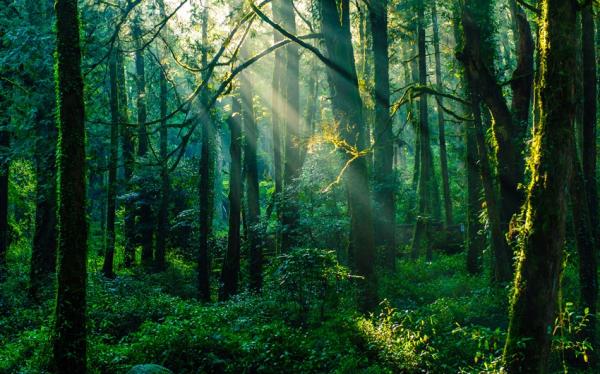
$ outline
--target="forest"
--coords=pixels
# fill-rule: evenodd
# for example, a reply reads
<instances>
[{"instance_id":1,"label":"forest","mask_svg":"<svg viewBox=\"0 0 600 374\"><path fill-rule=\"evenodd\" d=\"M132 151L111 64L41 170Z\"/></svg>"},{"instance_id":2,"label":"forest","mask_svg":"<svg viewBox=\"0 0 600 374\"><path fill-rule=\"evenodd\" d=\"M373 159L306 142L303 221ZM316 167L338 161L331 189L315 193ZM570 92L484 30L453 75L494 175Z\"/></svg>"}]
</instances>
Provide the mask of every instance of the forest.
<instances>
[{"instance_id":1,"label":"forest","mask_svg":"<svg viewBox=\"0 0 600 374\"><path fill-rule=\"evenodd\" d=\"M600 63L600 2L593 0L0 0L0 373L114 373L145 374L200 373L600 373L598 290L600 215L598 200L598 67Z\"/></svg>"}]
</instances>

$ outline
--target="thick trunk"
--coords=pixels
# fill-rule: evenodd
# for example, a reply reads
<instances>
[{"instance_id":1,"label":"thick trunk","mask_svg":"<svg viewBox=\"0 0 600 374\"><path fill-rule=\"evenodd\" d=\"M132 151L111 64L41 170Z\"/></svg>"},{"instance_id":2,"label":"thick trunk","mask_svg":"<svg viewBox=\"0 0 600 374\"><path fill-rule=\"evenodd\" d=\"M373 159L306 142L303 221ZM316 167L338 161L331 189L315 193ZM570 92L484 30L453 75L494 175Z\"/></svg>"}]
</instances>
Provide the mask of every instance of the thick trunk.
<instances>
[{"instance_id":1,"label":"thick trunk","mask_svg":"<svg viewBox=\"0 0 600 374\"><path fill-rule=\"evenodd\" d=\"M231 157L229 189L229 220L228 243L221 274L221 281L222 285L219 295L219 300L226 300L238 292L238 281L240 265L240 225L241 203L241 121L239 117L241 112L240 98L234 97L232 103L232 114L229 120L229 124L231 133L230 152Z\"/></svg>"},{"instance_id":2,"label":"thick trunk","mask_svg":"<svg viewBox=\"0 0 600 374\"><path fill-rule=\"evenodd\" d=\"M105 248L104 260L102 270L105 277L110 278L114 278L113 263L115 247L115 228L116 206L116 180L118 156L118 144L119 108L117 74L117 53L113 52L109 58L110 113L111 117L108 175L107 192L107 202Z\"/></svg>"},{"instance_id":3,"label":"thick trunk","mask_svg":"<svg viewBox=\"0 0 600 374\"><path fill-rule=\"evenodd\" d=\"M393 163L394 147L392 127L392 122L390 116L390 98L388 36L388 4L387 0L371 3L370 18L373 43L375 99L375 116L374 129L375 145L374 158L375 202L377 211L380 212L374 222L380 233L377 237L376 244L384 246L385 250L385 262L392 271L395 267L395 175L393 171Z\"/></svg>"},{"instance_id":4,"label":"thick trunk","mask_svg":"<svg viewBox=\"0 0 600 374\"><path fill-rule=\"evenodd\" d=\"M519 260L512 299L509 329L504 354L504 363L508 372L544 373L548 371L548 360L553 331L552 326L556 315L563 256L567 202L566 192L572 171L573 139L575 108L575 98L573 93L574 77L569 73L576 62L576 34L572 32L576 27L577 3L573 1L555 0L541 0L540 5L541 13L539 50L540 69L536 86L536 106L539 114L536 118L531 153L531 182L528 188L526 219L523 227Z\"/></svg>"},{"instance_id":5,"label":"thick trunk","mask_svg":"<svg viewBox=\"0 0 600 374\"><path fill-rule=\"evenodd\" d=\"M211 299L210 286L210 239L212 232L212 227L214 204L214 172L215 168L214 151L215 131L211 116L205 110L208 100L208 93L205 89L201 94L201 97L204 122L202 128L202 138L201 153L199 169L200 180L199 187L199 222L200 232L199 241L198 274L198 285L199 299L206 302ZM206 4L202 16L202 35L203 45L208 45L208 7ZM208 66L208 56L207 49L203 48L201 57L202 67ZM208 78L206 73L204 79Z\"/></svg>"},{"instance_id":6,"label":"thick trunk","mask_svg":"<svg viewBox=\"0 0 600 374\"><path fill-rule=\"evenodd\" d=\"M438 129L440 156L440 167L442 183L442 189L444 202L444 223L446 227L453 223L452 216L452 203L450 189L448 170L448 165L445 134L445 121L443 109L443 98L437 97L437 107ZM439 30L436 4L434 0L432 4L433 43L434 47L436 84L438 90L443 91L441 67L440 42L439 37Z\"/></svg>"},{"instance_id":7,"label":"thick trunk","mask_svg":"<svg viewBox=\"0 0 600 374\"><path fill-rule=\"evenodd\" d=\"M341 132L343 139L358 150L363 150L365 146L364 131L362 112L362 103L359 92L350 29L349 0L342 0L339 11L336 0L320 0L321 26L328 55L337 69L328 68L328 75L331 94L333 114ZM352 266L358 274L365 277L365 281L361 290L360 301L361 307L365 310L375 306L376 300L376 282L374 272L374 234L367 168L365 157L360 157L351 162L344 175L344 182L348 197L348 208L350 216L350 236L349 251L353 260Z\"/></svg>"},{"instance_id":8,"label":"thick trunk","mask_svg":"<svg viewBox=\"0 0 600 374\"><path fill-rule=\"evenodd\" d=\"M53 364L55 373L86 373L86 314L87 238L85 171L85 145L83 83L80 67L81 61L79 23L77 0L55 0L57 45L55 71L56 80L59 130L58 158L58 254L56 304L55 308L53 334Z\"/></svg>"}]
</instances>

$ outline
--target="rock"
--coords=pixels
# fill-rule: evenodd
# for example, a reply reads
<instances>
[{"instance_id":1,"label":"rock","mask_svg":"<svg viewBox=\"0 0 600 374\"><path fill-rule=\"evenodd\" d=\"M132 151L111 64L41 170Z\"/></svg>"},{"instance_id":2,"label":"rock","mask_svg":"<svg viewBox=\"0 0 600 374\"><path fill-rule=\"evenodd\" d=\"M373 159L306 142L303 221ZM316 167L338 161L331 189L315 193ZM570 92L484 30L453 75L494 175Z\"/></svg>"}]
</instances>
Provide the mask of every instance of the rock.
<instances>
[{"instance_id":1,"label":"rock","mask_svg":"<svg viewBox=\"0 0 600 374\"><path fill-rule=\"evenodd\" d=\"M154 364L142 364L140 365L136 365L131 368L126 374L173 374L172 371L162 366Z\"/></svg>"}]
</instances>

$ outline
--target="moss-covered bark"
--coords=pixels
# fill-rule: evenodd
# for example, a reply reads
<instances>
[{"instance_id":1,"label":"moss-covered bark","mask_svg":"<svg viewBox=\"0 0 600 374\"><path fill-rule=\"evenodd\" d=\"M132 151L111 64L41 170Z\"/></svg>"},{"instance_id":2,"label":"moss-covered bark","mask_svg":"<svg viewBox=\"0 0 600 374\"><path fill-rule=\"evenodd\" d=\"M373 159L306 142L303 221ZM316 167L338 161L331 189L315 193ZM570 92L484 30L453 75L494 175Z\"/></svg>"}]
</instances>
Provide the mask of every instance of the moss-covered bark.
<instances>
[{"instance_id":1,"label":"moss-covered bark","mask_svg":"<svg viewBox=\"0 0 600 374\"><path fill-rule=\"evenodd\" d=\"M76 0L55 0L57 41L55 73L57 98L59 137L57 157L58 165L58 220L59 224L56 304L55 307L53 333L53 365L55 373L86 373L86 315L87 239L85 171L85 143L84 118L83 81L80 68L81 62L78 7Z\"/></svg>"},{"instance_id":2,"label":"moss-covered bark","mask_svg":"<svg viewBox=\"0 0 600 374\"><path fill-rule=\"evenodd\" d=\"M364 149L365 145L362 109L362 102L359 91L350 30L350 9L349 0L342 0L339 8L336 0L320 0L319 4L321 19L321 27L328 56L336 68L327 68L331 96L331 100L334 118L344 140L350 145L360 151ZM363 309L369 309L375 305L376 299L376 283L374 271L374 255L375 257L373 222L366 160L363 156L351 162L344 175L344 182L348 197L348 206L350 217L350 239L349 250L352 260L352 266L359 275L366 277L361 291L360 302Z\"/></svg>"},{"instance_id":3,"label":"moss-covered bark","mask_svg":"<svg viewBox=\"0 0 600 374\"><path fill-rule=\"evenodd\" d=\"M541 11L539 49L540 67L535 88L537 114L530 156L531 181L528 190L524 225L521 229L520 251L512 298L509 329L503 358L506 369L511 373L546 373L554 320L556 315L564 246L567 199L567 187L571 177L573 148L573 128L575 114L574 77L570 72L576 61L576 35L573 31L576 26L577 1L543 0L540 4Z\"/></svg>"},{"instance_id":4,"label":"moss-covered bark","mask_svg":"<svg viewBox=\"0 0 600 374\"><path fill-rule=\"evenodd\" d=\"M374 160L374 199L377 209L380 213L374 221L379 233L376 239L376 244L384 247L385 263L392 271L395 267L396 256L395 229L395 176L393 169L394 144L390 114L390 92L388 38L388 0L383 0L372 3L369 12L372 38L374 78L375 106L374 137L375 141Z\"/></svg>"}]
</instances>

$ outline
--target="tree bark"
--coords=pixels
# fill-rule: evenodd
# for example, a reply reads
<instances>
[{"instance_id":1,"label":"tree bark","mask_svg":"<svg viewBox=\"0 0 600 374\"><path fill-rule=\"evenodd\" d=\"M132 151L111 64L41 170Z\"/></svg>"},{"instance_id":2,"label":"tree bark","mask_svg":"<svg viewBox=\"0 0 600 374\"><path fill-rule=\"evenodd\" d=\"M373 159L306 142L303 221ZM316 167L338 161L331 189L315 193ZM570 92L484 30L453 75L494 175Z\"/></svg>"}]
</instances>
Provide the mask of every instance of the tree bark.
<instances>
[{"instance_id":1,"label":"tree bark","mask_svg":"<svg viewBox=\"0 0 600 374\"><path fill-rule=\"evenodd\" d=\"M358 150L362 150L365 146L363 117L362 112L362 102L359 91L350 29L349 0L342 0L339 9L336 0L320 0L321 27L328 56L334 65L335 69L330 66L327 70L331 94L331 100L334 117L343 139ZM360 157L351 162L344 175L344 182L348 197L348 208L350 216L350 231L349 252L352 256L352 266L359 275L366 277L361 289L360 302L361 309L368 310L376 305L376 281L374 271L374 257L375 253L373 221L366 161L364 157Z\"/></svg>"},{"instance_id":2,"label":"tree bark","mask_svg":"<svg viewBox=\"0 0 600 374\"><path fill-rule=\"evenodd\" d=\"M115 247L115 228L116 206L116 180L118 156L118 142L119 114L120 112L119 105L117 75L117 53L113 52L109 58L110 113L111 119L109 156L107 194L106 232L105 241L105 250L103 266L102 270L105 277L110 278L114 278L113 262Z\"/></svg>"},{"instance_id":3,"label":"tree bark","mask_svg":"<svg viewBox=\"0 0 600 374\"><path fill-rule=\"evenodd\" d=\"M260 218L259 191L259 183L257 159L258 136L259 134L255 116L253 100L253 86L252 88L253 77L249 71L245 71L240 77L241 118L243 122L244 140L243 150L244 154L244 163L246 190L246 203L247 213L246 217L247 237L249 256L249 277L250 289L254 291L259 291L262 286L262 266L263 262L261 245L260 240L260 229L258 226ZM245 60L249 55L247 46L243 46L240 56ZM286 241L282 239L282 248L286 249ZM288 75L288 79L294 80L295 78ZM286 118L289 124L290 118Z\"/></svg>"},{"instance_id":4,"label":"tree bark","mask_svg":"<svg viewBox=\"0 0 600 374\"><path fill-rule=\"evenodd\" d=\"M222 286L220 290L219 297L220 301L227 300L238 292L238 281L240 265L240 226L241 204L241 123L240 114L242 109L242 105L238 97L232 98L232 113L229 122L231 134L230 151L231 156L229 189L229 220L228 243L221 274L221 280Z\"/></svg>"},{"instance_id":5,"label":"tree bark","mask_svg":"<svg viewBox=\"0 0 600 374\"><path fill-rule=\"evenodd\" d=\"M572 32L576 27L577 2L560 0L541 0L540 5L541 13L539 51L540 69L535 89L537 113L531 152L531 181L528 188L526 219L523 227L519 260L512 299L509 329L503 359L508 372L546 373L552 335L552 328L556 313L564 246L567 200L566 191L572 172L573 138L575 110L574 77L569 73L576 62L576 34Z\"/></svg>"},{"instance_id":6,"label":"tree bark","mask_svg":"<svg viewBox=\"0 0 600 374\"><path fill-rule=\"evenodd\" d=\"M135 211L132 199L128 198L124 200L124 220L123 224L124 244L124 265L127 269L135 263ZM123 125L120 128L121 147L123 162L123 175L122 188L125 193L132 189L131 181L134 169L134 144L129 126ZM117 57L117 76L120 114L120 122L124 124L129 122L128 103L127 95L124 56L120 52Z\"/></svg>"},{"instance_id":7,"label":"tree bark","mask_svg":"<svg viewBox=\"0 0 600 374\"><path fill-rule=\"evenodd\" d=\"M374 159L375 200L376 208L380 213L375 220L375 224L381 234L377 236L376 244L385 247L385 263L390 270L394 270L396 257L395 228L396 221L395 212L395 176L393 168L394 145L392 127L392 121L390 117L390 90L388 40L388 0L382 0L371 3L369 13L371 26L374 67L375 114L374 133L375 142Z\"/></svg>"},{"instance_id":8,"label":"tree bark","mask_svg":"<svg viewBox=\"0 0 600 374\"><path fill-rule=\"evenodd\" d=\"M85 171L85 144L83 82L81 71L80 33L77 0L55 0L57 45L55 70L59 129L58 160L58 235L57 289L53 331L53 364L55 373L86 373L86 315L87 239Z\"/></svg>"},{"instance_id":9,"label":"tree bark","mask_svg":"<svg viewBox=\"0 0 600 374\"><path fill-rule=\"evenodd\" d=\"M442 182L442 188L444 203L444 223L446 227L453 224L452 215L452 203L450 189L448 170L448 165L445 134L445 121L443 109L443 99L440 97L436 97L437 107L438 129L440 156L440 167ZM439 37L439 31L436 2L432 1L432 6L433 44L434 46L436 85L438 90L442 93L443 89L441 67L440 42Z\"/></svg>"},{"instance_id":10,"label":"tree bark","mask_svg":"<svg viewBox=\"0 0 600 374\"><path fill-rule=\"evenodd\" d=\"M167 82L164 70L159 66L160 71L159 86L159 107L161 120L159 134L159 157L161 161L161 168L160 172L161 182L161 193L157 224L156 246L155 253L155 266L157 271L161 271L165 269L166 265L165 254L166 256L166 241L169 231L168 214L169 210L170 190L168 163L168 132L166 116L167 116L168 97Z\"/></svg>"},{"instance_id":11,"label":"tree bark","mask_svg":"<svg viewBox=\"0 0 600 374\"><path fill-rule=\"evenodd\" d=\"M136 73L137 103L138 139L138 146L137 155L139 159L143 159L146 155L148 150L148 136L146 127L147 117L147 107L146 88L145 67L144 52L141 48L142 36L138 19L136 19L132 28L132 33L136 41L135 63ZM140 188L137 229L142 249L141 254L141 262L144 267L148 267L152 266L154 261L153 250L153 230L154 226L152 216L152 209L146 186L142 184Z\"/></svg>"},{"instance_id":12,"label":"tree bark","mask_svg":"<svg viewBox=\"0 0 600 374\"><path fill-rule=\"evenodd\" d=\"M301 241L298 225L299 215L297 200L297 179L300 175L303 159L302 154L305 147L307 135L304 122L300 119L300 90L299 86L300 72L300 59L299 48L296 43L291 43L286 47L285 56L285 79L282 86L284 93L284 119L285 136L284 143L285 155L283 176L284 188L285 188L281 215L283 228L282 233L282 250L286 251L295 246ZM285 29L295 35L297 32L293 0L284 0L281 7L282 25Z\"/></svg>"}]
</instances>

